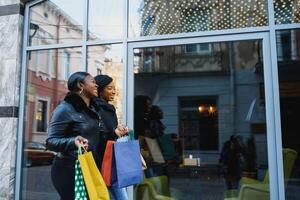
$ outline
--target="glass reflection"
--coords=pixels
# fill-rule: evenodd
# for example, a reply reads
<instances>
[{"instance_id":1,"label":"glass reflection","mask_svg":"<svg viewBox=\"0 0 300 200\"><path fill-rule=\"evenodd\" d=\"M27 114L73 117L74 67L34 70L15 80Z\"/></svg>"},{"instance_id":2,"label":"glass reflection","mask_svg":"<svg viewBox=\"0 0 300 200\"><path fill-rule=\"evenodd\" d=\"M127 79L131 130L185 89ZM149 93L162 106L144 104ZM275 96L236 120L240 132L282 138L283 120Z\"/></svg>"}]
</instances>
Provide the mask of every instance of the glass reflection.
<instances>
[{"instance_id":1,"label":"glass reflection","mask_svg":"<svg viewBox=\"0 0 300 200\"><path fill-rule=\"evenodd\" d=\"M58 197L52 185L50 174L50 170L53 159L56 153L48 150L45 147L45 140L47 136L47 128L51 114L54 109L64 98L66 93L68 92L67 85L68 76L74 72L83 70L81 62L82 60L81 48L68 48L64 49L60 49L33 51L29 52L28 57L27 73L28 75L27 90L26 117L26 124L24 138L24 143L23 178L23 199L58 199Z\"/></svg>"},{"instance_id":2,"label":"glass reflection","mask_svg":"<svg viewBox=\"0 0 300 200\"><path fill-rule=\"evenodd\" d=\"M29 42L28 46L41 45L53 44L70 43L77 42L82 40L83 26L83 18L84 10L81 8L84 8L84 0L77 0L75 5L73 0L48 0L50 1L45 1L30 8L30 19Z\"/></svg>"},{"instance_id":3,"label":"glass reflection","mask_svg":"<svg viewBox=\"0 0 300 200\"><path fill-rule=\"evenodd\" d=\"M300 21L300 2L295 0L274 0L275 21L276 24L282 24L299 23Z\"/></svg>"},{"instance_id":4,"label":"glass reflection","mask_svg":"<svg viewBox=\"0 0 300 200\"><path fill-rule=\"evenodd\" d=\"M285 198L288 200L293 200L300 199L299 191L300 187L299 183L300 179L300 161L299 157L300 145L300 141L297 124L300 117L300 108L299 104L300 96L300 69L299 71L300 55L299 51L300 43L300 29L294 30L284 30L276 32L277 42L276 40L277 45L278 63L280 97L281 117L282 136L283 158L283 163L285 191Z\"/></svg>"},{"instance_id":5,"label":"glass reflection","mask_svg":"<svg viewBox=\"0 0 300 200\"><path fill-rule=\"evenodd\" d=\"M134 86L135 90L134 107L134 123L135 137L139 139L142 154L147 163L148 169L144 171L146 177L143 182L135 187L135 199L139 200L148 199L156 199L156 195L166 198L170 197L176 199L232 199L244 196L248 199L269 199L268 161L263 71L262 41L241 41L239 42L226 42L158 47L134 49Z\"/></svg>"},{"instance_id":6,"label":"glass reflection","mask_svg":"<svg viewBox=\"0 0 300 200\"><path fill-rule=\"evenodd\" d=\"M118 39L123 37L124 9L124 0L89 0L89 14L88 31L89 29L88 39L91 40Z\"/></svg>"},{"instance_id":7,"label":"glass reflection","mask_svg":"<svg viewBox=\"0 0 300 200\"><path fill-rule=\"evenodd\" d=\"M115 44L111 45L106 45L92 46L88 47L88 55L87 53L88 59L87 61L88 65L88 71L91 75L95 76L101 74L108 75L113 78L114 84L116 88L115 92L116 92L115 96L114 101L110 102L115 106L119 122L119 124L122 124L121 119L122 121L122 101L124 89L123 82L124 81L123 72L124 69L122 55L122 44Z\"/></svg>"},{"instance_id":8,"label":"glass reflection","mask_svg":"<svg viewBox=\"0 0 300 200\"><path fill-rule=\"evenodd\" d=\"M132 37L146 36L168 34L205 31L251 27L266 26L268 17L267 10L267 1L263 0L243 0L239 1L231 0L224 0L220 1L212 0L205 1L195 0L182 0L178 1L174 0L164 0L160 1L144 0L134 0L129 2L129 36Z\"/></svg>"}]
</instances>

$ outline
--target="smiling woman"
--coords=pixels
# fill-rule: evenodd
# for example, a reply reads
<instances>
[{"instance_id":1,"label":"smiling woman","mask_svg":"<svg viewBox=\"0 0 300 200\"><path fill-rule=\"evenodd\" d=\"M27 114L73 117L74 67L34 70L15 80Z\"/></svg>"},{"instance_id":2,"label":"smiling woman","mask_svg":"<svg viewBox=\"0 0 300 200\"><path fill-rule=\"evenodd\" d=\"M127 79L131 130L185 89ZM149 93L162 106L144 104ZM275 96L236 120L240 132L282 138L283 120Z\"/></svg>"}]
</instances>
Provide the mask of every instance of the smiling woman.
<instances>
[{"instance_id":1,"label":"smiling woman","mask_svg":"<svg viewBox=\"0 0 300 200\"><path fill-rule=\"evenodd\" d=\"M68 88L69 92L62 103L57 106L53 113L48 130L48 137L46 141L46 145L48 149L58 152L56 157L52 166L51 175L53 184L60 196L62 200L67 200L74 199L75 169L75 162L77 159L77 148L82 146L87 150L91 151L95 159L98 168L100 169L104 152L99 150L99 146L104 146L105 142L103 134L103 124L94 102L93 98L97 96L97 89L98 87L93 77L86 72L77 72L72 74L68 80Z\"/></svg>"}]
</instances>

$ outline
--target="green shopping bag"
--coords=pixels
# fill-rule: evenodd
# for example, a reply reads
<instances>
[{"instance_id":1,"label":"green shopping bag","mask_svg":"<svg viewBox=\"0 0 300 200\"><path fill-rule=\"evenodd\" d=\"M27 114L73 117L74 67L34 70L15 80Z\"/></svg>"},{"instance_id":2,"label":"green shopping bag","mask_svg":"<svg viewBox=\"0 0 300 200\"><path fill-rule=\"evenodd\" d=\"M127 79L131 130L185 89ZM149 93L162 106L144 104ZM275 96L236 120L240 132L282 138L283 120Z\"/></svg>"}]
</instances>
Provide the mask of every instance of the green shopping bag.
<instances>
[{"instance_id":1,"label":"green shopping bag","mask_svg":"<svg viewBox=\"0 0 300 200\"><path fill-rule=\"evenodd\" d=\"M75 185L74 189L75 195L75 200L88 200L88 196L87 194L85 185L82 172L80 165L79 160L76 160L75 165ZM79 146L78 151L78 155L80 155L82 154L81 149Z\"/></svg>"}]
</instances>

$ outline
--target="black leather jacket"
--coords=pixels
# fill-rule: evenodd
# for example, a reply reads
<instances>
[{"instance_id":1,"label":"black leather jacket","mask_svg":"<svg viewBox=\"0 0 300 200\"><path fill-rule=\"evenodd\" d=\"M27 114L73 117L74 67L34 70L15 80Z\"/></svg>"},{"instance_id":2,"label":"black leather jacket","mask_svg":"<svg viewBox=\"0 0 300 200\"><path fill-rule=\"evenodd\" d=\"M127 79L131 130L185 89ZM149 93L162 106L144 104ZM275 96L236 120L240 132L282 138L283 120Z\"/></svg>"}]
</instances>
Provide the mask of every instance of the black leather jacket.
<instances>
[{"instance_id":1,"label":"black leather jacket","mask_svg":"<svg viewBox=\"0 0 300 200\"><path fill-rule=\"evenodd\" d=\"M103 152L103 157L106 146L106 141L109 140L115 140L119 137L115 134L115 129L117 128L118 122L118 121L115 108L114 106L106 102L102 99L98 98L94 98L95 105L99 115L100 114L101 114L102 120L104 125L103 128L105 144L104 145L100 147L100 151Z\"/></svg>"},{"instance_id":2,"label":"black leather jacket","mask_svg":"<svg viewBox=\"0 0 300 200\"><path fill-rule=\"evenodd\" d=\"M57 106L53 113L50 123L48 131L48 137L46 141L46 145L48 149L54 151L59 152L56 160L62 160L65 162L70 162L70 166L74 164L77 157L77 148L75 144L75 137L80 135L88 140L89 146L89 151L92 151L95 161L99 168L101 166L103 151L102 153L100 147L105 145L105 138L103 134L103 123L99 112L92 101L90 109L86 104L80 96L75 93L68 93L66 96L64 101Z\"/></svg>"}]
</instances>

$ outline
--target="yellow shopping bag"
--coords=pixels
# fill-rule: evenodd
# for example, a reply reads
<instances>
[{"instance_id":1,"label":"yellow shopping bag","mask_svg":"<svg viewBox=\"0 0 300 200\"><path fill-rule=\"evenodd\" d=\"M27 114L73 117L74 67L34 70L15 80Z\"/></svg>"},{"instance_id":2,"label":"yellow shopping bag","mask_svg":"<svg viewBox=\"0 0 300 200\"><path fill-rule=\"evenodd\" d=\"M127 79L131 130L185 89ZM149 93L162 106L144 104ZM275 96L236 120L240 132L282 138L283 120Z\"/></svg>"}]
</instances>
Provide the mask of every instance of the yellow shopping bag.
<instances>
[{"instance_id":1,"label":"yellow shopping bag","mask_svg":"<svg viewBox=\"0 0 300 200\"><path fill-rule=\"evenodd\" d=\"M96 165L95 161L91 152L86 152L78 156L78 158L82 172L84 180L88 194L90 200L110 200L109 193L105 183L101 174L99 170Z\"/></svg>"}]
</instances>

